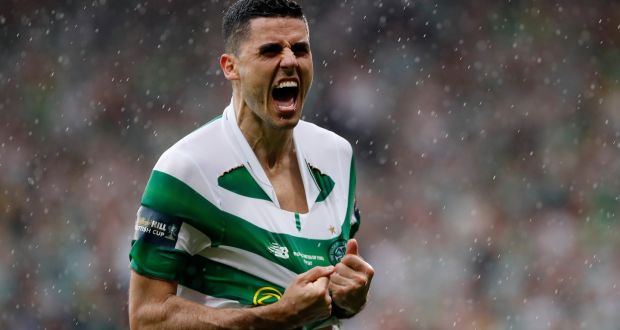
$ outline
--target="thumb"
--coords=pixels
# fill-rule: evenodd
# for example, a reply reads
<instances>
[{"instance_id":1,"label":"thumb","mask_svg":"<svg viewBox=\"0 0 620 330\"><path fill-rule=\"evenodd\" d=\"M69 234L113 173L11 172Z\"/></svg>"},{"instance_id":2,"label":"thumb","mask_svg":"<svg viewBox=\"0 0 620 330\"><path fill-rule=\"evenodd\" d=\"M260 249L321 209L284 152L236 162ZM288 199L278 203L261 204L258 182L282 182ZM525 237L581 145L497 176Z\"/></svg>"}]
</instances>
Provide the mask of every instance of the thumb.
<instances>
[{"instance_id":1,"label":"thumb","mask_svg":"<svg viewBox=\"0 0 620 330\"><path fill-rule=\"evenodd\" d=\"M358 250L358 244L356 240L357 239L349 239L346 245L346 254L348 254L359 255Z\"/></svg>"},{"instance_id":2,"label":"thumb","mask_svg":"<svg viewBox=\"0 0 620 330\"><path fill-rule=\"evenodd\" d=\"M300 275L298 278L304 282L313 282L322 277L325 277L329 275L333 272L334 268L333 266L323 267L317 266Z\"/></svg>"}]
</instances>

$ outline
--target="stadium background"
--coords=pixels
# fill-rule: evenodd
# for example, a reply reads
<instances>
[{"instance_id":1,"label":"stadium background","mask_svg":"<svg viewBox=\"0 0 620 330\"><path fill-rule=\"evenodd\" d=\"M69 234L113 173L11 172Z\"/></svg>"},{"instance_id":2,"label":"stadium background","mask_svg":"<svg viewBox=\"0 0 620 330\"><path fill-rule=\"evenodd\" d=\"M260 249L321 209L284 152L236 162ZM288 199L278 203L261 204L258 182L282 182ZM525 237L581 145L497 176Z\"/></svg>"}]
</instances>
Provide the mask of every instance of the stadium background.
<instances>
[{"instance_id":1,"label":"stadium background","mask_svg":"<svg viewBox=\"0 0 620 330\"><path fill-rule=\"evenodd\" d=\"M620 319L620 238L618 228L620 157L620 4L612 1L304 1L310 23L316 77L304 118L344 135L354 146L358 161L358 197L362 212L361 251L376 269L371 301L363 313L345 324L354 329L617 329ZM220 18L227 1L180 2L159 0L130 4L120 1L27 1L0 3L0 329L119 329L127 327L128 252L136 208L150 171L160 153L178 139L221 112L230 99L230 88L217 66L221 49Z\"/></svg>"}]
</instances>

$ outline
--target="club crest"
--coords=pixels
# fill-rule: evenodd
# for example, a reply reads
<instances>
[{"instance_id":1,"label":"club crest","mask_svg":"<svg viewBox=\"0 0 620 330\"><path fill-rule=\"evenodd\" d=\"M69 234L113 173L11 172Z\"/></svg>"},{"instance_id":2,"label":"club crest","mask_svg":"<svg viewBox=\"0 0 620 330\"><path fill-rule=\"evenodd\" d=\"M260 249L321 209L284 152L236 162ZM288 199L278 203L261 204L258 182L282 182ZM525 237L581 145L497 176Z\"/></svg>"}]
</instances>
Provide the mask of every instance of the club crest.
<instances>
[{"instance_id":1,"label":"club crest","mask_svg":"<svg viewBox=\"0 0 620 330\"><path fill-rule=\"evenodd\" d=\"M328 253L329 258L331 265L335 265L342 260L341 259L345 256L346 252L346 241L342 239L340 239L335 241L329 246Z\"/></svg>"}]
</instances>

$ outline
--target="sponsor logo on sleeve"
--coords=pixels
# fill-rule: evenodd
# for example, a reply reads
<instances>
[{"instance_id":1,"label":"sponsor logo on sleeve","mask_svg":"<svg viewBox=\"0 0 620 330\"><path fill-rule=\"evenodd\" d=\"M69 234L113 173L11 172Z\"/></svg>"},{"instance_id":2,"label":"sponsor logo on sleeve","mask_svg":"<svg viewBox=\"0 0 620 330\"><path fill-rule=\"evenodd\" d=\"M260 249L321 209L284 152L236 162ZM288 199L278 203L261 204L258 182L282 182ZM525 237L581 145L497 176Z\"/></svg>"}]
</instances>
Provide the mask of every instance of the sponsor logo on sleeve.
<instances>
[{"instance_id":1,"label":"sponsor logo on sleeve","mask_svg":"<svg viewBox=\"0 0 620 330\"><path fill-rule=\"evenodd\" d=\"M178 238L179 229L182 222L179 218L174 217L170 217L144 207L141 207L138 213L138 217L135 226L135 239L146 241L160 245L170 246L174 246Z\"/></svg>"}]
</instances>

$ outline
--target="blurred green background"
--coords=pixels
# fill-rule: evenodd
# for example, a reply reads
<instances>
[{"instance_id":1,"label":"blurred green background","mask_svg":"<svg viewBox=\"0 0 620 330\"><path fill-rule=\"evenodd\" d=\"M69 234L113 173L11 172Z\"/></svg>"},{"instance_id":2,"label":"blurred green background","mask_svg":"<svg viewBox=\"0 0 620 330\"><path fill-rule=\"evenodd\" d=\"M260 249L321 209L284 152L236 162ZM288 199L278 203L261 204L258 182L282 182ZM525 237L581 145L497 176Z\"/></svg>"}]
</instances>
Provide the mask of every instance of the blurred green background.
<instances>
[{"instance_id":1,"label":"blurred green background","mask_svg":"<svg viewBox=\"0 0 620 330\"><path fill-rule=\"evenodd\" d=\"M408 1L302 1L310 23L316 77L304 111L305 119L335 131L353 143L358 163L358 199L363 221L359 236L361 252L377 270L368 306L359 316L344 323L350 329L617 329L620 322L620 236L617 217L620 198L620 3L612 1ZM220 113L230 100L231 89L219 70L221 14L231 1L10 1L0 2L0 329L127 329L128 252L137 209L148 175L160 154L180 138Z\"/></svg>"}]
</instances>

